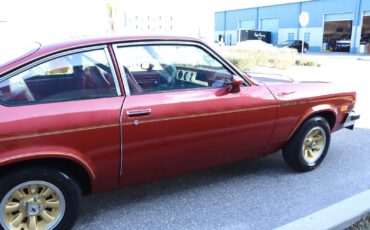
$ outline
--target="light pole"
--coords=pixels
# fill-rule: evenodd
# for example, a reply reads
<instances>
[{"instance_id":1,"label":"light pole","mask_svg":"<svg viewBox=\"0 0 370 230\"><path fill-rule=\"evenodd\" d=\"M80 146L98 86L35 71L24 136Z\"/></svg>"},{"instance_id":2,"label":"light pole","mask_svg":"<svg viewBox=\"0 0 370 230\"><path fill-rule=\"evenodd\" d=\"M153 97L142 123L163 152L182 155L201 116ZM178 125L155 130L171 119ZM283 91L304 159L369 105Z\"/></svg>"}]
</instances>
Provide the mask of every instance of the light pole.
<instances>
[{"instance_id":1,"label":"light pole","mask_svg":"<svg viewBox=\"0 0 370 230\"><path fill-rule=\"evenodd\" d=\"M305 27L303 27L302 30L303 34L302 38L302 42L301 53L303 54L304 53L304 49L305 37L304 39L305 31Z\"/></svg>"}]
</instances>

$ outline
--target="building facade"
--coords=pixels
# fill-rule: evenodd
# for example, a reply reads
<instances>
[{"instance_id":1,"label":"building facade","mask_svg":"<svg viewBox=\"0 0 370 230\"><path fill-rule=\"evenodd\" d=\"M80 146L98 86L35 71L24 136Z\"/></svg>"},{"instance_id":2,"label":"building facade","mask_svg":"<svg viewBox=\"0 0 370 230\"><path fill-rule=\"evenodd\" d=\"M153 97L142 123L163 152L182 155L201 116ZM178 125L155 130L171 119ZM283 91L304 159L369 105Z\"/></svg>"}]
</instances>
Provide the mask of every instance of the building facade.
<instances>
[{"instance_id":1,"label":"building facade","mask_svg":"<svg viewBox=\"0 0 370 230\"><path fill-rule=\"evenodd\" d=\"M287 40L300 40L304 39L310 46L310 52L331 51L363 52L364 47L368 45L370 41L370 0L312 0L310 1L302 1L294 3L243 9L218 12L215 13L215 39L224 41L226 45L234 45L240 41L240 30L270 31L272 44L277 44ZM299 20L299 16L303 12L308 12L310 20L306 28L300 27Z\"/></svg>"},{"instance_id":2,"label":"building facade","mask_svg":"<svg viewBox=\"0 0 370 230\"><path fill-rule=\"evenodd\" d=\"M114 26L114 33L122 35L171 35L195 37L205 40L213 41L213 28L209 25L213 25L213 12L209 11L208 17L204 18L204 12L200 9L193 7L186 2L179 2L175 4L169 4L169 0L159 0L155 1L137 0L133 3L127 0L108 0L113 10L112 15L112 19ZM191 10L191 16L189 13Z\"/></svg>"}]
</instances>

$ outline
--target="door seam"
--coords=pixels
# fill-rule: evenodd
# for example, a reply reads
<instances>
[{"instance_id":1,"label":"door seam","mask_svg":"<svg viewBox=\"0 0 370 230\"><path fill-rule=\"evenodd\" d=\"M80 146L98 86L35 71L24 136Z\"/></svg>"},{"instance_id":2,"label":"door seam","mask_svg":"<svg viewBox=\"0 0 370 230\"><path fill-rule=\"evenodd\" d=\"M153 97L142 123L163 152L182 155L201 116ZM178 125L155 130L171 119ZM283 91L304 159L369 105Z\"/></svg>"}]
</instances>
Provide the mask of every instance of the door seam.
<instances>
[{"instance_id":1,"label":"door seam","mask_svg":"<svg viewBox=\"0 0 370 230\"><path fill-rule=\"evenodd\" d=\"M124 97L120 112L120 117L119 121L120 125L120 166L119 175L122 176L123 174L123 113L125 102L127 98L127 97L128 96Z\"/></svg>"}]
</instances>

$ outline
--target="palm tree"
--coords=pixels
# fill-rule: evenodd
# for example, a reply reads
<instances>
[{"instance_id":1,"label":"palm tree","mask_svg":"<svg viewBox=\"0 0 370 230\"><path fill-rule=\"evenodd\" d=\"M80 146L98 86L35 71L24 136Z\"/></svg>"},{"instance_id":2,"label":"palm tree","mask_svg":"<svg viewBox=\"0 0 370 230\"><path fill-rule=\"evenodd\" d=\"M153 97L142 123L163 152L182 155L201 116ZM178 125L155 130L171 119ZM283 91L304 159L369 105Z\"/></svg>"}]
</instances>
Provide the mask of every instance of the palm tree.
<instances>
[{"instance_id":1,"label":"palm tree","mask_svg":"<svg viewBox=\"0 0 370 230\"><path fill-rule=\"evenodd\" d=\"M108 20L110 32L115 32L115 25L113 17L114 11L111 1L107 1L106 7L107 7L108 18L109 18Z\"/></svg>"}]
</instances>

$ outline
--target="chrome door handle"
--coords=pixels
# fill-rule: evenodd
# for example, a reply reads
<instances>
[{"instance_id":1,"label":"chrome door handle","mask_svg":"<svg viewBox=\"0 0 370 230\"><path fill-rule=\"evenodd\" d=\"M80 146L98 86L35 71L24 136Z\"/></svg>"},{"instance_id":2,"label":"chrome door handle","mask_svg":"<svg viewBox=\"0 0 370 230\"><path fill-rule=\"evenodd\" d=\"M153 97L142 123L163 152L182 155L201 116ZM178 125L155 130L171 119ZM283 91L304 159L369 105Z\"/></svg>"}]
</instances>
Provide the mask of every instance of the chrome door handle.
<instances>
[{"instance_id":1,"label":"chrome door handle","mask_svg":"<svg viewBox=\"0 0 370 230\"><path fill-rule=\"evenodd\" d=\"M149 115L151 113L151 109L149 108L147 109L131 110L127 111L126 114L126 115L130 117L141 116Z\"/></svg>"}]
</instances>

